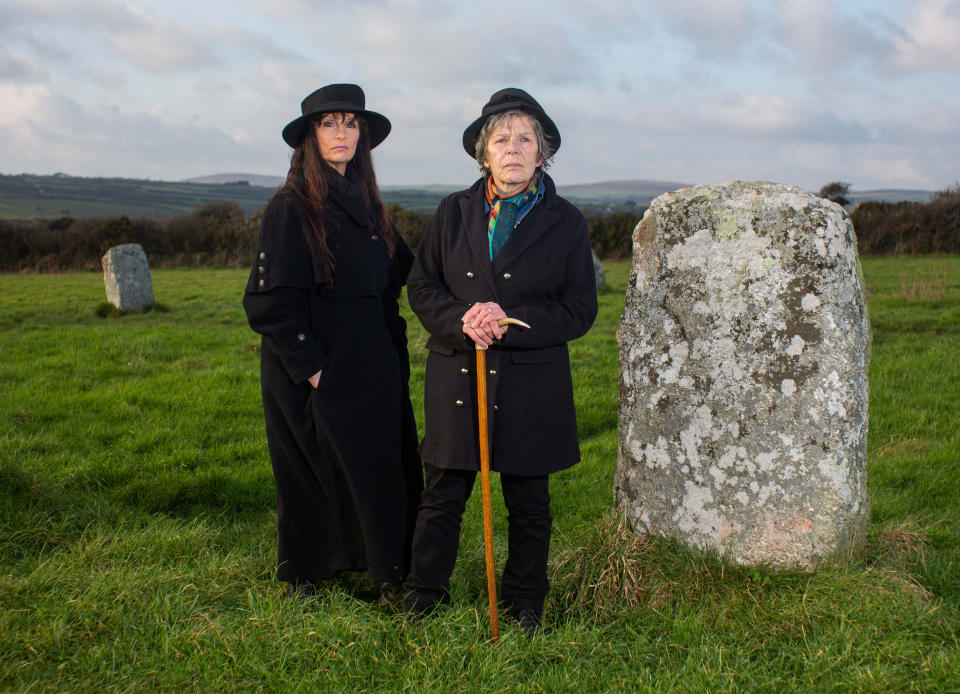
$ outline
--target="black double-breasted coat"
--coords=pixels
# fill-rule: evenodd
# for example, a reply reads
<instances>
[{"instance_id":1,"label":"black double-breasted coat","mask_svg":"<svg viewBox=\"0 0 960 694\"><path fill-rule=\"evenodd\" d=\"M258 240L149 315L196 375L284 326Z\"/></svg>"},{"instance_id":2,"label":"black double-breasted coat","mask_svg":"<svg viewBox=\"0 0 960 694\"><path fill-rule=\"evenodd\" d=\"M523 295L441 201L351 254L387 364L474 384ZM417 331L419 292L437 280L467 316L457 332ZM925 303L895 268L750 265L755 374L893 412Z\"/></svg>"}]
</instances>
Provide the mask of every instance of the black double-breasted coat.
<instances>
[{"instance_id":1,"label":"black double-breasted coat","mask_svg":"<svg viewBox=\"0 0 960 694\"><path fill-rule=\"evenodd\" d=\"M404 322L398 310L398 296L414 258L397 233L397 246L392 259L357 184L328 171L330 190L325 206L323 225L335 268L332 279L323 270L302 205L287 186L276 194L265 210L255 259L243 300L250 326L261 335L261 384L268 445L276 483L279 531L278 578L295 584L332 578L345 570L365 570L376 581L401 581L409 567L409 545L422 483L415 422L408 392L409 365ZM307 380L319 370L323 370L316 390Z\"/></svg>"},{"instance_id":2,"label":"black double-breasted coat","mask_svg":"<svg viewBox=\"0 0 960 694\"><path fill-rule=\"evenodd\" d=\"M492 262L489 258L484 180L443 200L422 240L408 282L408 297L412 308L430 334L425 381L425 435L419 450L424 462L446 469L479 469L475 347L463 334L461 317L474 302L496 301L508 315L532 325L529 330L511 326L501 342L490 347L486 355L491 464L493 470L520 476L542 475L568 468L580 460L567 342L586 334L598 311L587 222L576 208L558 195L551 177L543 175L544 197L522 219Z\"/></svg>"}]
</instances>

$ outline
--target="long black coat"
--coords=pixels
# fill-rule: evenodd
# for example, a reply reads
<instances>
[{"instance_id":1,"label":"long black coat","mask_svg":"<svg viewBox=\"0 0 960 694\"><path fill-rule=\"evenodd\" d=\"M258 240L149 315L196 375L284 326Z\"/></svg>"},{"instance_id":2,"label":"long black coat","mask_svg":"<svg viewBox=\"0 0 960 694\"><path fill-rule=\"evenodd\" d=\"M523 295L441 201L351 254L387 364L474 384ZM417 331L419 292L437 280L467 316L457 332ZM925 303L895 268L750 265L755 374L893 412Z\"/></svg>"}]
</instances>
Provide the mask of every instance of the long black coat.
<instances>
[{"instance_id":1,"label":"long black coat","mask_svg":"<svg viewBox=\"0 0 960 694\"><path fill-rule=\"evenodd\" d=\"M276 482L279 531L279 578L293 583L328 579L345 570L366 570L376 581L401 581L409 567L409 545L422 483L422 471L416 448L416 427L408 392L409 365L404 322L398 312L398 296L412 262L412 253L400 238L392 260L372 216L355 185L332 172L324 222L327 243L336 264L332 283L307 237L312 233L300 203L290 191L283 188L266 207L254 264L243 301L250 326L262 335L261 382L268 444ZM322 369L317 390L306 380Z\"/></svg>"},{"instance_id":2,"label":"long black coat","mask_svg":"<svg viewBox=\"0 0 960 694\"><path fill-rule=\"evenodd\" d=\"M496 301L508 315L531 324L529 331L512 325L500 344L492 345L486 356L492 469L520 476L534 476L566 469L580 460L567 342L585 334L595 319L598 307L587 223L580 211L558 196L552 179L544 175L545 197L524 217L491 264L489 255L483 179L443 200L421 242L408 284L408 299L429 334L425 392L425 436L419 448L423 461L442 468L479 469L475 347L462 333L462 316L474 302Z\"/></svg>"}]
</instances>

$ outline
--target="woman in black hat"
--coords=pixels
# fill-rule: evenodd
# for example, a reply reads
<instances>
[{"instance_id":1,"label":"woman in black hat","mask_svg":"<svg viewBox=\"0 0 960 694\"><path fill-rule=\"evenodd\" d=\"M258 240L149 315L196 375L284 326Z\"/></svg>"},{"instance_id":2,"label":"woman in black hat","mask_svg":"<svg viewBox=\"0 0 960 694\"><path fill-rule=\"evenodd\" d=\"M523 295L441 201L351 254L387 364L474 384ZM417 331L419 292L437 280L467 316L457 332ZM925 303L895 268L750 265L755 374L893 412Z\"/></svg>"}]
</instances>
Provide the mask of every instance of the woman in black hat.
<instances>
[{"instance_id":1,"label":"woman in black hat","mask_svg":"<svg viewBox=\"0 0 960 694\"><path fill-rule=\"evenodd\" d=\"M366 110L363 89L353 84L332 84L313 92L302 103L302 115L283 128L283 139L294 149L287 179L265 208L254 264L242 299L250 326L261 335L261 383L268 444L276 483L279 532L278 577L301 593L311 594L317 582L336 577L344 571L364 571L380 585L382 599L395 598L409 566L409 547L423 475L416 447L416 427L408 392L409 365L404 321L399 314L398 298L412 263L412 253L390 221L379 196L370 151L387 137L391 123L382 115Z\"/></svg>"},{"instance_id":2,"label":"woman in black hat","mask_svg":"<svg viewBox=\"0 0 960 694\"><path fill-rule=\"evenodd\" d=\"M420 245L407 288L410 304L429 333L425 401L426 429L420 448L426 479L414 535L411 571L404 583L404 608L420 614L449 601L449 581L457 555L461 517L479 467L474 344L490 346L486 359L491 468L499 472L508 516L508 552L500 594L508 612L529 635L538 629L548 585L546 571L551 525L548 474L573 466L580 458L567 343L587 333L597 313L596 289L586 220L576 208L558 196L553 181L544 171L560 144L560 132L538 103L524 90L509 88L496 92L464 133L463 148L479 163L483 176L471 187L443 199ZM496 321L508 314L531 325L530 330L501 328Z\"/></svg>"}]
</instances>

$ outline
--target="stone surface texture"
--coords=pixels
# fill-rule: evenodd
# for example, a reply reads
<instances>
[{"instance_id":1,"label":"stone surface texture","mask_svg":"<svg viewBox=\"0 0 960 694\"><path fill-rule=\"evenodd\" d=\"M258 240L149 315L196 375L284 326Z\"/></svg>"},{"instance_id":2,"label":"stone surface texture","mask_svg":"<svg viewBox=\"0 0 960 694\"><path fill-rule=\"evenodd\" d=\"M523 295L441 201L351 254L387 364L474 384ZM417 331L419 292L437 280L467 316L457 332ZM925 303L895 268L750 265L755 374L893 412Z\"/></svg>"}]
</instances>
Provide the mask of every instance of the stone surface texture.
<instances>
[{"instance_id":1,"label":"stone surface texture","mask_svg":"<svg viewBox=\"0 0 960 694\"><path fill-rule=\"evenodd\" d=\"M674 537L697 548L714 551L735 563L790 568L813 568L824 558L855 551L862 542L869 516L865 469L868 414L867 370L871 339L855 237L848 215L840 206L791 186L762 182L734 182L699 186L665 194L655 199L634 232L632 270L618 336L621 368L618 453L614 495L636 530Z\"/></svg>"},{"instance_id":2,"label":"stone surface texture","mask_svg":"<svg viewBox=\"0 0 960 694\"><path fill-rule=\"evenodd\" d=\"M594 251L591 248L596 285L598 290L606 288L605 272L601 261Z\"/></svg>"},{"instance_id":3,"label":"stone surface texture","mask_svg":"<svg viewBox=\"0 0 960 694\"><path fill-rule=\"evenodd\" d=\"M136 311L143 312L153 306L155 302L149 266L145 251L140 244L125 244L110 248L102 257L102 262L107 300L120 311L129 312Z\"/></svg>"}]
</instances>

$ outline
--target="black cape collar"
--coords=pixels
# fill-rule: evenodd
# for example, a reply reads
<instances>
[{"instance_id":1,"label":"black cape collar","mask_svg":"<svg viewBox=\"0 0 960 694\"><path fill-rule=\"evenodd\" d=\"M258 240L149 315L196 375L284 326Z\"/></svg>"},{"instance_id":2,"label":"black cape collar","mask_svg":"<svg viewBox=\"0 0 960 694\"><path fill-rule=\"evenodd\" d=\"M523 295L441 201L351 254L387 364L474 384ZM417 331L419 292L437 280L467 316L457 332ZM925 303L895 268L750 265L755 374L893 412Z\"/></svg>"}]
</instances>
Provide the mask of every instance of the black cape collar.
<instances>
[{"instance_id":1,"label":"black cape collar","mask_svg":"<svg viewBox=\"0 0 960 694\"><path fill-rule=\"evenodd\" d=\"M351 170L348 165L346 177L341 175L331 167L327 166L325 172L328 185L328 201L332 201L348 215L358 226L366 228L376 226L372 208L366 196L361 182L351 175Z\"/></svg>"}]
</instances>

